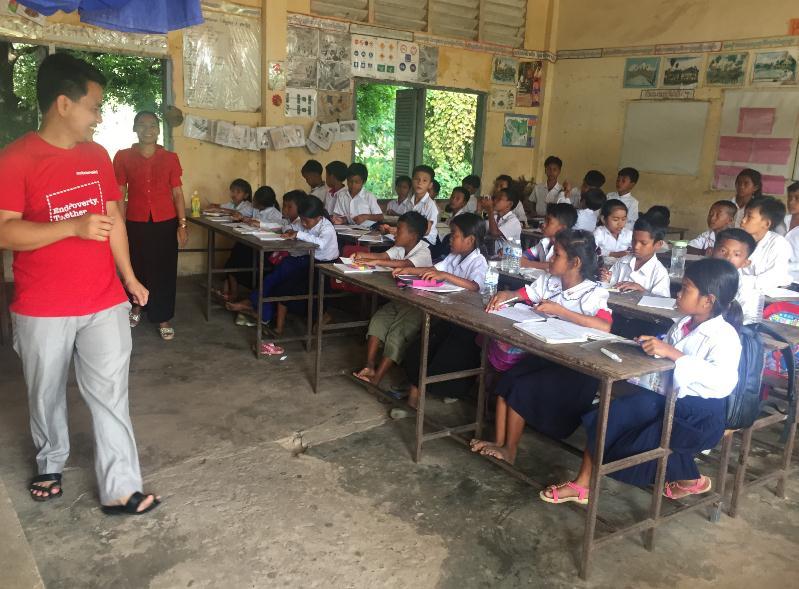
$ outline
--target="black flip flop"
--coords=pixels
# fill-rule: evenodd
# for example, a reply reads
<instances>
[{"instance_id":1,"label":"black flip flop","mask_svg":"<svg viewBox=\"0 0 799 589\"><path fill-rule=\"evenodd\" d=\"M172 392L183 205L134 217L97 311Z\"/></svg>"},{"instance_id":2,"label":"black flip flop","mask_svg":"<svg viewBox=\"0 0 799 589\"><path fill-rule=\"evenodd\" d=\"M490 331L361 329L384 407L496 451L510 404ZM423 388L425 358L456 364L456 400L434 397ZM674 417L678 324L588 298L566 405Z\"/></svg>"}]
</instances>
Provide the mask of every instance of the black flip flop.
<instances>
[{"instance_id":1,"label":"black flip flop","mask_svg":"<svg viewBox=\"0 0 799 589\"><path fill-rule=\"evenodd\" d=\"M110 506L102 505L101 508L104 513L108 515L142 515L154 509L160 504L160 500L156 498L154 494L143 494L140 492L135 492L130 497L125 505L120 505ZM147 497L153 495L153 502L145 510L137 511L138 507Z\"/></svg>"},{"instance_id":2,"label":"black flip flop","mask_svg":"<svg viewBox=\"0 0 799 589\"><path fill-rule=\"evenodd\" d=\"M32 500L39 502L43 502L60 497L63 493L63 488L61 484L62 477L61 473L51 473L39 475L31 479L29 486L29 490ZM40 496L34 495L34 491L47 492L48 496ZM59 491L55 492L52 491L52 486L57 486ZM47 487L41 483L53 483Z\"/></svg>"}]
</instances>

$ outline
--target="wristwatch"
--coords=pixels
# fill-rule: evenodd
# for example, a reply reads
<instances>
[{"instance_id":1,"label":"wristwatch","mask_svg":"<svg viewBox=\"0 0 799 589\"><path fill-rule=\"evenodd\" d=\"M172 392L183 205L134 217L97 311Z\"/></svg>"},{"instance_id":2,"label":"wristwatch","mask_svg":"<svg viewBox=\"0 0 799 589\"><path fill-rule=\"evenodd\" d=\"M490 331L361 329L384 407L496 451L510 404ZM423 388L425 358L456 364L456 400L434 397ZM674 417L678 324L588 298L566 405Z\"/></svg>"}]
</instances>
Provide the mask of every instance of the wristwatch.
<instances>
[{"instance_id":1,"label":"wristwatch","mask_svg":"<svg viewBox=\"0 0 799 589\"><path fill-rule=\"evenodd\" d=\"M179 221L179 228L186 229L187 227L187 222L186 218L180 218Z\"/></svg>"}]
</instances>

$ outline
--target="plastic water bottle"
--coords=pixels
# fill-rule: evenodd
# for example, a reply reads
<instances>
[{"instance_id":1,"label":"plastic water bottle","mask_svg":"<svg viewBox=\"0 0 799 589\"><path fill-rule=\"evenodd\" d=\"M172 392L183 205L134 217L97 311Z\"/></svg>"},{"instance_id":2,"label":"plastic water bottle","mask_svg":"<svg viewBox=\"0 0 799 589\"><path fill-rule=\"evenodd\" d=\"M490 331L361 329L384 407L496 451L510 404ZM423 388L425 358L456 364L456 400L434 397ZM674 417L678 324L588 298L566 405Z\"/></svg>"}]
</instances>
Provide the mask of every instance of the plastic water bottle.
<instances>
[{"instance_id":1,"label":"plastic water bottle","mask_svg":"<svg viewBox=\"0 0 799 589\"><path fill-rule=\"evenodd\" d=\"M688 242L684 241L675 241L673 245L671 253L671 261L669 275L676 278L683 278L685 267L685 258L687 251Z\"/></svg>"},{"instance_id":2,"label":"plastic water bottle","mask_svg":"<svg viewBox=\"0 0 799 589\"><path fill-rule=\"evenodd\" d=\"M483 289L481 291L483 302L487 304L490 300L497 292L499 279L498 262L494 261L490 261L485 276Z\"/></svg>"},{"instance_id":3,"label":"plastic water bottle","mask_svg":"<svg viewBox=\"0 0 799 589\"><path fill-rule=\"evenodd\" d=\"M520 269L520 265L522 254L522 249L520 239L511 239L509 245L509 253L508 272L519 274Z\"/></svg>"},{"instance_id":4,"label":"plastic water bottle","mask_svg":"<svg viewBox=\"0 0 799 589\"><path fill-rule=\"evenodd\" d=\"M200 198L196 189L193 193L191 200L191 213L192 217L199 217L201 213L201 203Z\"/></svg>"}]
</instances>

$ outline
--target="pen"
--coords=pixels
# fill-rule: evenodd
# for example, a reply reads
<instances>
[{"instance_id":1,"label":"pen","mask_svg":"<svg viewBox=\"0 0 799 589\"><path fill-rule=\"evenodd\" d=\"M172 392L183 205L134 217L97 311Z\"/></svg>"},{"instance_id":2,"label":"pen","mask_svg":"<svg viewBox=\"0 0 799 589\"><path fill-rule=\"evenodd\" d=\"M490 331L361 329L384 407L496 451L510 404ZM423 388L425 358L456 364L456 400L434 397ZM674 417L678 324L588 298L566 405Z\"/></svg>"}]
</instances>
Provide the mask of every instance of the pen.
<instances>
[{"instance_id":1,"label":"pen","mask_svg":"<svg viewBox=\"0 0 799 589\"><path fill-rule=\"evenodd\" d=\"M506 306L511 303L515 302L519 300L519 297L517 296L515 297L513 297L507 300L502 302L502 306Z\"/></svg>"},{"instance_id":2,"label":"pen","mask_svg":"<svg viewBox=\"0 0 799 589\"><path fill-rule=\"evenodd\" d=\"M621 363L622 359L616 354L610 351L603 347L599 349L602 353L614 361L617 362Z\"/></svg>"}]
</instances>

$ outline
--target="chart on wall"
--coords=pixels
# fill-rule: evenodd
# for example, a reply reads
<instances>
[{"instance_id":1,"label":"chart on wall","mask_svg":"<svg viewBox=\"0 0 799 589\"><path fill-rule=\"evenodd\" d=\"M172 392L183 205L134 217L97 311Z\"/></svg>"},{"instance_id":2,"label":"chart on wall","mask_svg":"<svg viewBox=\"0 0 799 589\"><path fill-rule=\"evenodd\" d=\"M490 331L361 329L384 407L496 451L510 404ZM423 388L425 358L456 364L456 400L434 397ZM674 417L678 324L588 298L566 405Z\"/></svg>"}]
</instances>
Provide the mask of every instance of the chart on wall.
<instances>
[{"instance_id":1,"label":"chart on wall","mask_svg":"<svg viewBox=\"0 0 799 589\"><path fill-rule=\"evenodd\" d=\"M763 193L774 195L784 195L786 182L796 175L799 170L794 168L799 130L799 90L725 90L716 162L714 168L713 189L734 190L735 177L744 167L758 170L763 175Z\"/></svg>"},{"instance_id":2,"label":"chart on wall","mask_svg":"<svg viewBox=\"0 0 799 589\"><path fill-rule=\"evenodd\" d=\"M359 35L351 35L351 74L355 76L394 80L417 81L419 76L419 48L418 44L407 41Z\"/></svg>"}]
</instances>

